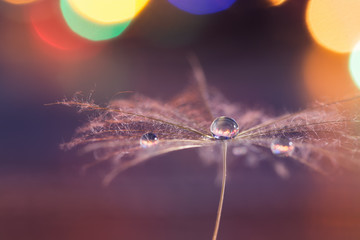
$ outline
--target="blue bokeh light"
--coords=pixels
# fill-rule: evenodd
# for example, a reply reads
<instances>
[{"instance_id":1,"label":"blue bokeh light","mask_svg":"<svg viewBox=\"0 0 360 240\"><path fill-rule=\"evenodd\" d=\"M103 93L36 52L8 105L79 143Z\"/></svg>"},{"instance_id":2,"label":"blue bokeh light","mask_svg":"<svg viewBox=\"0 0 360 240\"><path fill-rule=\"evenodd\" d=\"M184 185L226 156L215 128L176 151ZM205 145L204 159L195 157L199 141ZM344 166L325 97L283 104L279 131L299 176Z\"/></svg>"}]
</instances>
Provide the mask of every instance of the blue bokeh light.
<instances>
[{"instance_id":1,"label":"blue bokeh light","mask_svg":"<svg viewBox=\"0 0 360 240\"><path fill-rule=\"evenodd\" d=\"M198 15L209 14L219 12L227 9L237 0L168 0L169 2L178 8L189 13Z\"/></svg>"}]
</instances>

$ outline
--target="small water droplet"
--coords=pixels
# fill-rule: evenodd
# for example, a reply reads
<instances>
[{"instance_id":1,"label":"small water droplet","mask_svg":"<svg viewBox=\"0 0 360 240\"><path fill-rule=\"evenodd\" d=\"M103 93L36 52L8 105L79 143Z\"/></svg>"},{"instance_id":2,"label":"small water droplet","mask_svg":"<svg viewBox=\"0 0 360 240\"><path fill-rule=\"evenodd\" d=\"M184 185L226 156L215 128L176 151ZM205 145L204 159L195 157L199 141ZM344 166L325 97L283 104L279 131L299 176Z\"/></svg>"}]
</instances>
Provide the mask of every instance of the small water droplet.
<instances>
[{"instance_id":1,"label":"small water droplet","mask_svg":"<svg viewBox=\"0 0 360 240\"><path fill-rule=\"evenodd\" d=\"M280 138L273 140L273 142L271 144L271 150L273 154L278 156L285 157L290 156L293 152L295 148L293 144L289 139L285 138Z\"/></svg>"},{"instance_id":2,"label":"small water droplet","mask_svg":"<svg viewBox=\"0 0 360 240\"><path fill-rule=\"evenodd\" d=\"M145 133L145 135L144 133L140 139L140 143L141 147L146 148L156 145L158 142L158 137L153 133Z\"/></svg>"},{"instance_id":3,"label":"small water droplet","mask_svg":"<svg viewBox=\"0 0 360 240\"><path fill-rule=\"evenodd\" d=\"M235 137L239 132L239 127L237 123L234 119L227 117L223 116L215 119L212 123L210 127L210 130L214 138L220 140L230 139Z\"/></svg>"}]
</instances>

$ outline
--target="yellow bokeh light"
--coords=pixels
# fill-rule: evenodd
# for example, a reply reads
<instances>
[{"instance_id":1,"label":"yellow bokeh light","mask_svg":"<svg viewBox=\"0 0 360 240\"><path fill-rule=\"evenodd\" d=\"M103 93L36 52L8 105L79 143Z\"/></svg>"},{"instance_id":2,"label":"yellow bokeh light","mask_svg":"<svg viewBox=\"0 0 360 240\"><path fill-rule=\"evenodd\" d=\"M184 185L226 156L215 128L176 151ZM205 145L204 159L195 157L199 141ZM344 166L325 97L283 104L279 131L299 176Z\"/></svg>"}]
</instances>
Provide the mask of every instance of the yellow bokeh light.
<instances>
[{"instance_id":1,"label":"yellow bokeh light","mask_svg":"<svg viewBox=\"0 0 360 240\"><path fill-rule=\"evenodd\" d=\"M288 0L268 0L268 3L272 6L279 6L283 4L283 3L287 1Z\"/></svg>"},{"instance_id":2,"label":"yellow bokeh light","mask_svg":"<svg viewBox=\"0 0 360 240\"><path fill-rule=\"evenodd\" d=\"M350 56L349 66L350 72L356 85L360 90L360 42L359 42L354 49Z\"/></svg>"},{"instance_id":3,"label":"yellow bokeh light","mask_svg":"<svg viewBox=\"0 0 360 240\"><path fill-rule=\"evenodd\" d=\"M36 1L38 0L3 0L3 1L14 4L18 4L18 5L22 4L26 4L31 3Z\"/></svg>"},{"instance_id":4,"label":"yellow bokeh light","mask_svg":"<svg viewBox=\"0 0 360 240\"><path fill-rule=\"evenodd\" d=\"M348 68L348 56L344 54L335 53L314 45L308 52L304 59L303 71L304 77L304 84L311 101L316 100L336 100L359 93L357 88L351 78Z\"/></svg>"},{"instance_id":5,"label":"yellow bokeh light","mask_svg":"<svg viewBox=\"0 0 360 240\"><path fill-rule=\"evenodd\" d=\"M122 22L129 20L136 16L145 6L149 0L70 0L68 1L73 9L84 17L92 21L104 24L110 24Z\"/></svg>"},{"instance_id":6,"label":"yellow bokeh light","mask_svg":"<svg viewBox=\"0 0 360 240\"><path fill-rule=\"evenodd\" d=\"M333 51L342 53L351 52L355 45L360 39L360 0L310 0L307 7L306 16L306 20L309 31L315 40L321 45Z\"/></svg>"}]
</instances>

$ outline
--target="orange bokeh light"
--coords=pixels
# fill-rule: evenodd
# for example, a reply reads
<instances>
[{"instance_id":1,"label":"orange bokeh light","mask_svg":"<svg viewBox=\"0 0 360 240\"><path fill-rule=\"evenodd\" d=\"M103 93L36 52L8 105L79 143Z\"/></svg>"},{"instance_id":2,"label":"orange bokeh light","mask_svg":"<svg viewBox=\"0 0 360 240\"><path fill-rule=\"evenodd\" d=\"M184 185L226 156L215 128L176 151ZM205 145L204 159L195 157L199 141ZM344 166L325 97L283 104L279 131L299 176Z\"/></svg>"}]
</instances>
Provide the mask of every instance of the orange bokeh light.
<instances>
[{"instance_id":1,"label":"orange bokeh light","mask_svg":"<svg viewBox=\"0 0 360 240\"><path fill-rule=\"evenodd\" d=\"M320 45L333 51L342 53L351 52L355 45L360 39L360 0L348 0L344 1L332 0L310 0L307 7L306 16L306 20L308 28L312 36Z\"/></svg>"},{"instance_id":2,"label":"orange bokeh light","mask_svg":"<svg viewBox=\"0 0 360 240\"><path fill-rule=\"evenodd\" d=\"M286 2L288 0L268 0L268 3L272 6L279 6Z\"/></svg>"},{"instance_id":3,"label":"orange bokeh light","mask_svg":"<svg viewBox=\"0 0 360 240\"><path fill-rule=\"evenodd\" d=\"M18 4L16 5L25 4L31 3L36 1L38 0L2 0L4 1L12 4Z\"/></svg>"},{"instance_id":4,"label":"orange bokeh light","mask_svg":"<svg viewBox=\"0 0 360 240\"><path fill-rule=\"evenodd\" d=\"M304 78L304 84L311 100L336 100L351 96L357 93L359 93L357 88L351 78L348 68L348 56L343 54L338 54L316 46L313 46L308 52L304 60L303 70Z\"/></svg>"}]
</instances>

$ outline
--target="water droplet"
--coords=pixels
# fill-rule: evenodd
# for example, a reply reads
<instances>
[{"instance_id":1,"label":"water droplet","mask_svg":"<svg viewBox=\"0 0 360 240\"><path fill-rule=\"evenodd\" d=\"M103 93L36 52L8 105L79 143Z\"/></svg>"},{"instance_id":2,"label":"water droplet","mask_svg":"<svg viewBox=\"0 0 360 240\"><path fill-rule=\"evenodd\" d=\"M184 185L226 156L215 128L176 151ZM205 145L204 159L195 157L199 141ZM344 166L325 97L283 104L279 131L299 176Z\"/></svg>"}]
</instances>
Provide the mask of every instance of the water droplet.
<instances>
[{"instance_id":1,"label":"water droplet","mask_svg":"<svg viewBox=\"0 0 360 240\"><path fill-rule=\"evenodd\" d=\"M237 123L234 119L227 117L223 116L215 119L212 123L210 127L210 130L214 138L220 140L230 139L235 137L239 132L239 127Z\"/></svg>"},{"instance_id":2,"label":"water droplet","mask_svg":"<svg viewBox=\"0 0 360 240\"><path fill-rule=\"evenodd\" d=\"M140 139L140 143L141 147L146 148L156 145L158 142L158 137L153 133L145 133L145 135L144 133Z\"/></svg>"},{"instance_id":3,"label":"water droplet","mask_svg":"<svg viewBox=\"0 0 360 240\"><path fill-rule=\"evenodd\" d=\"M271 150L273 154L278 156L285 157L290 156L293 152L295 148L293 144L289 139L285 138L280 138L273 140L273 142L271 144Z\"/></svg>"}]
</instances>

